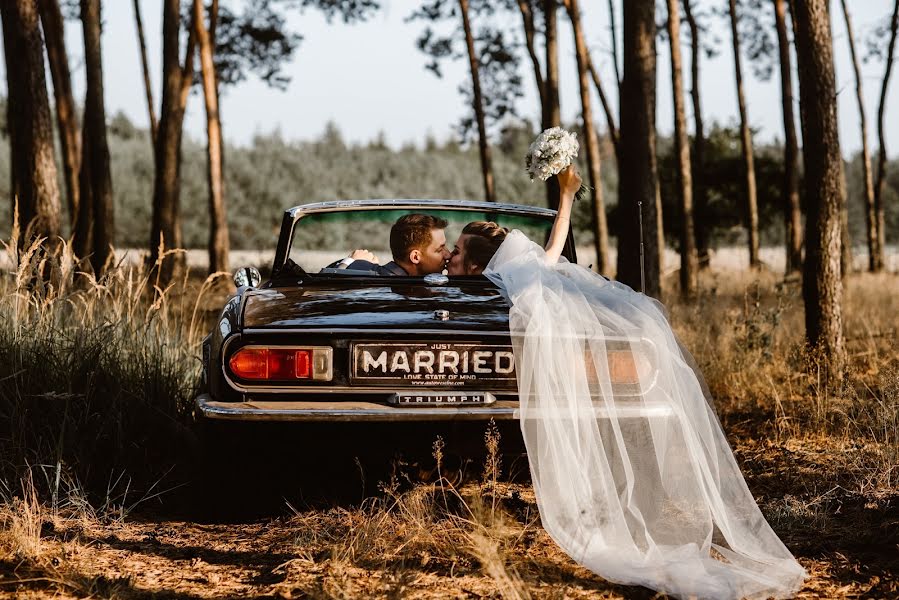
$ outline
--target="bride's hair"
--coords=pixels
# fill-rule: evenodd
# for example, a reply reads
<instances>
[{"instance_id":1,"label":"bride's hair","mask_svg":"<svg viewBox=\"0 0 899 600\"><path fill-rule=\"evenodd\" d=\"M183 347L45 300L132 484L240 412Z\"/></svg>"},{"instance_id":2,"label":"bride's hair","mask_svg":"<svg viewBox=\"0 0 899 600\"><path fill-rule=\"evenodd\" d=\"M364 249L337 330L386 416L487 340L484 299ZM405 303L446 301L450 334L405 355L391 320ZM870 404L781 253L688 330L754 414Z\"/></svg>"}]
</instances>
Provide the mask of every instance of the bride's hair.
<instances>
[{"instance_id":1,"label":"bride's hair","mask_svg":"<svg viewBox=\"0 0 899 600\"><path fill-rule=\"evenodd\" d=\"M466 224L461 233L470 235L465 244L464 262L466 270L470 265L477 265L482 269L486 267L504 240L509 230L491 221L477 221Z\"/></svg>"}]
</instances>

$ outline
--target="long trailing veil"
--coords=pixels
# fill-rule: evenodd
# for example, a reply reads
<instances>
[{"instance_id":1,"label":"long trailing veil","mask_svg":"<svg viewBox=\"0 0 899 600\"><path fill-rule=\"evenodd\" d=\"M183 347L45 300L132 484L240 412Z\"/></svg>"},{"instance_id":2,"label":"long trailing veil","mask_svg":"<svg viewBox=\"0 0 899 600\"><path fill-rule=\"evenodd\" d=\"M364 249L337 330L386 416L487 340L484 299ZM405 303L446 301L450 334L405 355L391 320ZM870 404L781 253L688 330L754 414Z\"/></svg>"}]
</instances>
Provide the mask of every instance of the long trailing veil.
<instances>
[{"instance_id":1,"label":"long trailing veil","mask_svg":"<svg viewBox=\"0 0 899 600\"><path fill-rule=\"evenodd\" d=\"M499 285L511 303L510 320L520 395L520 421L543 527L570 557L601 576L616 583L639 584L679 597L724 599L786 597L798 591L806 574L763 517L744 480L688 354L681 348L658 302L567 261L549 264L545 251L519 231L511 231L483 274Z\"/></svg>"}]
</instances>

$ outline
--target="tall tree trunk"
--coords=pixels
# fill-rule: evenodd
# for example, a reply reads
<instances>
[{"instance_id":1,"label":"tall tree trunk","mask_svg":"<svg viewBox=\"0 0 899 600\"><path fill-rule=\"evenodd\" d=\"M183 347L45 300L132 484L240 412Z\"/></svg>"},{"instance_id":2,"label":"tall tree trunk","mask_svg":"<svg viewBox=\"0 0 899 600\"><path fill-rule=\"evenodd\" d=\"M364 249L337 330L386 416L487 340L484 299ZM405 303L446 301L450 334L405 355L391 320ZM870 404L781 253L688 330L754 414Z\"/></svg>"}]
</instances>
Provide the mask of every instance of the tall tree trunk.
<instances>
[{"instance_id":1,"label":"tall tree trunk","mask_svg":"<svg viewBox=\"0 0 899 600\"><path fill-rule=\"evenodd\" d=\"M641 282L640 257L640 238L644 243L646 294L659 297L661 289L656 207L657 169L655 149L656 141L655 119L656 107L655 83L656 82L654 0L630 0L624 3L623 52L624 68L620 101L621 153L618 197L623 210L620 211L622 221L619 225L617 279L637 290ZM637 224L639 220L638 203L642 203L643 236Z\"/></svg>"},{"instance_id":2,"label":"tall tree trunk","mask_svg":"<svg viewBox=\"0 0 899 600\"><path fill-rule=\"evenodd\" d=\"M841 158L840 163L840 169L841 225L841 276L844 283L847 281L848 277L852 270L853 260L851 237L849 226L848 195L846 178L845 173L846 169Z\"/></svg>"},{"instance_id":3,"label":"tall tree trunk","mask_svg":"<svg viewBox=\"0 0 899 600\"><path fill-rule=\"evenodd\" d=\"M0 5L4 37L7 72L8 108L11 142L11 157L13 188L16 197L13 201L18 207L18 226L23 235L19 239L20 245L27 245L33 236L47 237L46 245L50 248L58 246L60 231L60 198L52 135L52 119L49 106L44 66L44 47L40 28L37 4L32 0L4 0Z\"/></svg>"},{"instance_id":4,"label":"tall tree trunk","mask_svg":"<svg viewBox=\"0 0 899 600\"><path fill-rule=\"evenodd\" d=\"M460 9L468 54L473 93L473 107L478 128L480 157L485 196L485 200L489 202L496 202L491 152L488 143L479 73L478 58L475 47L469 16L469 0L459 0Z\"/></svg>"},{"instance_id":5,"label":"tall tree trunk","mask_svg":"<svg viewBox=\"0 0 899 600\"><path fill-rule=\"evenodd\" d=\"M782 108L785 138L784 151L784 176L782 192L784 201L784 209L786 265L786 273L798 272L802 265L802 228L799 189L800 182L798 161L799 155L793 108L792 71L790 49L786 21L785 0L774 0L775 20L778 38L782 95Z\"/></svg>"},{"instance_id":6,"label":"tall tree trunk","mask_svg":"<svg viewBox=\"0 0 899 600\"><path fill-rule=\"evenodd\" d=\"M878 110L878 135L879 145L877 178L875 188L875 209L877 221L878 248L878 254L875 266L877 271L882 270L884 265L885 235L885 224L883 200L883 192L885 188L887 155L884 126L884 118L889 81L892 71L893 59L899 24L899 0L896 0L890 26L891 31L886 60L886 71L883 79Z\"/></svg>"},{"instance_id":7,"label":"tall tree trunk","mask_svg":"<svg viewBox=\"0 0 899 600\"><path fill-rule=\"evenodd\" d=\"M683 93L682 62L680 48L680 20L678 0L667 0L668 14L667 26L670 48L675 128L675 144L678 161L677 172L678 194L681 214L680 241L681 262L680 275L681 294L687 297L695 296L698 286L697 272L698 267L693 220L692 179L689 142L686 123L685 104Z\"/></svg>"},{"instance_id":8,"label":"tall tree trunk","mask_svg":"<svg viewBox=\"0 0 899 600\"><path fill-rule=\"evenodd\" d=\"M11 27L9 22L11 18L0 11L0 22L3 28L4 55L7 80L6 126L11 148L20 137L17 130L18 126L16 110L21 102L16 96L21 93L17 86L11 86L10 82L15 79L15 61L11 60L14 55L14 43L9 32ZM18 213L18 199L20 195L20 190L17 180L17 153L10 152L9 156L10 206L12 237L17 237L18 231L14 228L20 221Z\"/></svg>"},{"instance_id":9,"label":"tall tree trunk","mask_svg":"<svg viewBox=\"0 0 899 600\"><path fill-rule=\"evenodd\" d=\"M545 38L545 61L546 65L545 92L546 103L543 116L543 128L545 129L561 125L561 118L559 98L559 76L558 53L557 14L558 0L542 0L545 22L544 34ZM560 193L557 179L551 176L546 183L547 205L552 208L557 208Z\"/></svg>"},{"instance_id":10,"label":"tall tree trunk","mask_svg":"<svg viewBox=\"0 0 899 600\"><path fill-rule=\"evenodd\" d=\"M692 12L691 0L682 0L686 19L690 28L691 38L691 99L693 108L694 124L694 137L692 155L692 166L694 201L694 225L698 263L701 269L707 267L709 263L709 249L708 245L707 212L708 201L707 188L704 181L704 169L705 137L701 101L699 78L699 70L701 47L698 25Z\"/></svg>"},{"instance_id":11,"label":"tall tree trunk","mask_svg":"<svg viewBox=\"0 0 899 600\"><path fill-rule=\"evenodd\" d=\"M608 229L602 191L600 147L593 120L588 70L590 61L580 19L580 11L577 0L565 0L565 6L572 24L575 44L579 81L579 88L582 105L583 128L586 139L587 159L590 184L593 189L593 197L592 201L593 215L594 243L597 256L597 272L608 273Z\"/></svg>"},{"instance_id":12,"label":"tall tree trunk","mask_svg":"<svg viewBox=\"0 0 899 600\"><path fill-rule=\"evenodd\" d=\"M615 122L615 118L601 82L598 72L588 53L587 58L590 75L597 90L606 119L609 136L611 140L617 160L619 151L619 134Z\"/></svg>"},{"instance_id":13,"label":"tall tree trunk","mask_svg":"<svg viewBox=\"0 0 899 600\"><path fill-rule=\"evenodd\" d=\"M179 51L180 23L180 0L164 0L163 11L163 71L162 104L156 148L156 168L154 182L153 209L149 263L154 266L159 258L160 244L167 250L180 248L182 244L179 207L181 142L184 111L189 83L180 62ZM177 253L163 258L159 275L161 281L167 282L183 268L184 262L183 254ZM193 64L193 54L188 54L188 63Z\"/></svg>"},{"instance_id":14,"label":"tall tree trunk","mask_svg":"<svg viewBox=\"0 0 899 600\"><path fill-rule=\"evenodd\" d=\"M561 117L559 99L559 67L558 58L557 5L557 0L543 0L543 6L545 22L545 60L546 66L545 89L546 104L543 117L543 125L544 129L561 125Z\"/></svg>"},{"instance_id":15,"label":"tall tree trunk","mask_svg":"<svg viewBox=\"0 0 899 600\"><path fill-rule=\"evenodd\" d=\"M859 111L862 142L862 154L864 185L864 198L867 246L869 257L869 270L872 272L876 271L876 257L880 255L878 248L877 221L874 200L874 187L868 136L866 112L864 106L862 81L859 61L856 50L850 15L845 0L840 0L846 25L847 34L856 82L856 94Z\"/></svg>"},{"instance_id":16,"label":"tall tree trunk","mask_svg":"<svg viewBox=\"0 0 899 600\"><path fill-rule=\"evenodd\" d=\"M800 89L800 109L802 120L805 175L804 182L807 205L806 254L804 267L803 290L807 341L819 354L827 368L827 382L838 385L845 366L845 352L842 325L841 247L841 158L838 134L836 92L828 0L793 0L791 7L796 17L795 38Z\"/></svg>"},{"instance_id":17,"label":"tall tree trunk","mask_svg":"<svg viewBox=\"0 0 899 600\"><path fill-rule=\"evenodd\" d=\"M545 91L545 85L542 70L536 49L535 40L535 36L536 30L533 11L531 7L531 0L518 0L518 4L522 17L525 34L526 47L531 61L540 101L541 111L541 122L547 110L547 103Z\"/></svg>"},{"instance_id":18,"label":"tall tree trunk","mask_svg":"<svg viewBox=\"0 0 899 600\"><path fill-rule=\"evenodd\" d=\"M209 273L229 270L228 260L229 240L225 203L223 174L222 139L219 113L217 81L213 59L213 42L206 28L202 0L194 0L193 11L194 28L199 49L207 120L207 151L210 223L210 233L208 246L209 260ZM210 9L210 23L214 22L214 13L217 9L215 2Z\"/></svg>"},{"instance_id":19,"label":"tall tree trunk","mask_svg":"<svg viewBox=\"0 0 899 600\"><path fill-rule=\"evenodd\" d=\"M20 139L18 115L18 110L23 101L20 97L24 92L19 85L13 85L13 82L22 77L18 61L14 60L17 50L14 35L13 17L7 11L6 7L0 7L0 23L2 21L5 67L6 65L7 88L6 125L11 147ZM13 229L20 222L18 211L18 199L20 195L20 187L17 178L17 163L18 153L10 152L9 172L10 182L10 212Z\"/></svg>"},{"instance_id":20,"label":"tall tree trunk","mask_svg":"<svg viewBox=\"0 0 899 600\"><path fill-rule=\"evenodd\" d=\"M208 11L209 15L209 23L208 32L212 48L212 54L215 55L217 44L216 39L217 23L219 11L219 0L211 0ZM218 90L218 86L216 86L216 90Z\"/></svg>"},{"instance_id":21,"label":"tall tree trunk","mask_svg":"<svg viewBox=\"0 0 899 600\"><path fill-rule=\"evenodd\" d=\"M660 181L657 174L656 180L655 201L656 209L655 213L656 217L656 229L657 239L656 244L658 251L658 261L660 272L665 267L665 246L664 223Z\"/></svg>"},{"instance_id":22,"label":"tall tree trunk","mask_svg":"<svg viewBox=\"0 0 899 600\"><path fill-rule=\"evenodd\" d=\"M745 169L745 206L748 237L750 266L756 268L760 266L759 255L759 244L757 198L752 139L748 121L743 85L736 6L736 0L729 0L729 5L733 47L735 76L741 127L741 146Z\"/></svg>"},{"instance_id":23,"label":"tall tree trunk","mask_svg":"<svg viewBox=\"0 0 899 600\"><path fill-rule=\"evenodd\" d=\"M184 113L194 78L196 43L196 31L193 25L191 11L191 21L187 25L187 29L189 33L185 49L184 57L182 65L182 73L180 89L178 95L177 106L181 113L181 123L183 124Z\"/></svg>"},{"instance_id":24,"label":"tall tree trunk","mask_svg":"<svg viewBox=\"0 0 899 600\"><path fill-rule=\"evenodd\" d=\"M141 14L140 4L140 0L133 0L133 5L141 58L144 83L150 126L151 138L154 149L156 147L158 132L158 123L155 111L155 103L153 97L149 64Z\"/></svg>"},{"instance_id":25,"label":"tall tree trunk","mask_svg":"<svg viewBox=\"0 0 899 600\"><path fill-rule=\"evenodd\" d=\"M608 0L610 27L610 35L612 46L612 56L614 68L616 88L620 95L621 76L619 68L619 59L617 35L617 29L615 15L615 8L613 0Z\"/></svg>"},{"instance_id":26,"label":"tall tree trunk","mask_svg":"<svg viewBox=\"0 0 899 600\"><path fill-rule=\"evenodd\" d=\"M81 134L81 149L79 179L79 203L72 238L73 250L76 256L83 260L82 269L87 271L91 270L91 262L88 260L93 250L93 194L92 189L90 145L89 140L90 135L88 120L83 118Z\"/></svg>"},{"instance_id":27,"label":"tall tree trunk","mask_svg":"<svg viewBox=\"0 0 899 600\"><path fill-rule=\"evenodd\" d=\"M110 157L107 140L102 64L101 41L101 11L100 0L81 0L81 16L85 49L85 65L87 85L84 117L88 133L86 146L90 157L88 171L91 182L93 217L93 250L91 261L95 273L99 275L103 273L114 244L114 211L110 167Z\"/></svg>"},{"instance_id":28,"label":"tall tree trunk","mask_svg":"<svg viewBox=\"0 0 899 600\"><path fill-rule=\"evenodd\" d=\"M80 165L80 131L73 98L70 72L64 37L64 23L58 0L39 0L40 17L45 38L48 60L53 84L56 109L57 126L63 162L63 174L66 187L70 231L74 228L79 198L79 189L78 176Z\"/></svg>"}]
</instances>

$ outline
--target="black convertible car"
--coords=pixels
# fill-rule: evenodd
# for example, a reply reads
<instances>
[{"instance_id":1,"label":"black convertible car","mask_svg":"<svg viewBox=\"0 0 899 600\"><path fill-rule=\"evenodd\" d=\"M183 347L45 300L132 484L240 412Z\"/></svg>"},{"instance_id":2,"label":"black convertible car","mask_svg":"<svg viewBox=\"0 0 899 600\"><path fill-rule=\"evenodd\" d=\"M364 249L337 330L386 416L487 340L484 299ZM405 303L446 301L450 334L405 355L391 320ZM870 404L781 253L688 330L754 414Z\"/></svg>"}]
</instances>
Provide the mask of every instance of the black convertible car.
<instances>
[{"instance_id":1,"label":"black convertible car","mask_svg":"<svg viewBox=\"0 0 899 600\"><path fill-rule=\"evenodd\" d=\"M389 229L399 216L411 213L429 213L449 221L446 232L449 248L466 222L488 220L523 231L534 241L547 238L555 212L537 207L465 201L409 200L329 201L299 206L285 212L270 280L262 282L256 269L241 269L236 272L237 294L226 303L214 328L203 344L203 391L196 399L199 415L208 420L362 422L515 420L518 403L514 358L509 333L509 306L498 289L484 276L449 277L440 273L423 277L379 275L371 271L329 267L354 248L386 248ZM606 343L619 412L656 410L637 401L640 391L653 382L653 349L646 340L610 339ZM563 256L576 262L574 241L570 235Z\"/></svg>"}]
</instances>

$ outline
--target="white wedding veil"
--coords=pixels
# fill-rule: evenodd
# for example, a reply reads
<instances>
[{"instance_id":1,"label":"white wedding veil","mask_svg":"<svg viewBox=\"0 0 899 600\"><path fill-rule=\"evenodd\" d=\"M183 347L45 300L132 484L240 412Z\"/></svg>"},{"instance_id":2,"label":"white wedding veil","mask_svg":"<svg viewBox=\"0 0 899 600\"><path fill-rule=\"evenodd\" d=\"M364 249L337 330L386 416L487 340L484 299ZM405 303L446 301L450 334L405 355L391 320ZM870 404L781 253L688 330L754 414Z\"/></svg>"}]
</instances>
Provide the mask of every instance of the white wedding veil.
<instances>
[{"instance_id":1,"label":"white wedding veil","mask_svg":"<svg viewBox=\"0 0 899 600\"><path fill-rule=\"evenodd\" d=\"M543 527L571 558L603 577L617 583L643 585L677 597L722 599L788 597L798 590L806 574L763 517L744 480L716 416L705 396L701 377L672 332L660 303L567 261L549 264L545 251L518 231L511 231L483 274L499 285L510 302L510 329L515 353L520 399L520 421Z\"/></svg>"}]
</instances>

